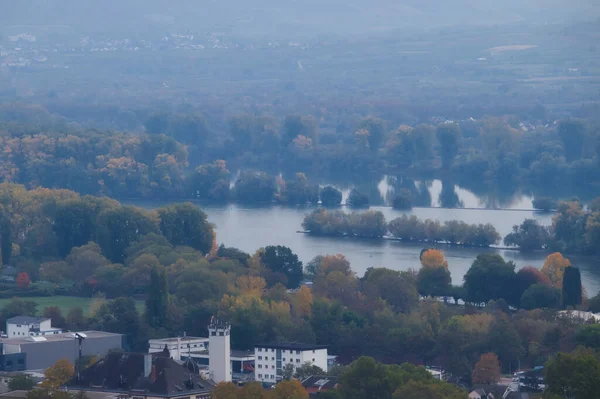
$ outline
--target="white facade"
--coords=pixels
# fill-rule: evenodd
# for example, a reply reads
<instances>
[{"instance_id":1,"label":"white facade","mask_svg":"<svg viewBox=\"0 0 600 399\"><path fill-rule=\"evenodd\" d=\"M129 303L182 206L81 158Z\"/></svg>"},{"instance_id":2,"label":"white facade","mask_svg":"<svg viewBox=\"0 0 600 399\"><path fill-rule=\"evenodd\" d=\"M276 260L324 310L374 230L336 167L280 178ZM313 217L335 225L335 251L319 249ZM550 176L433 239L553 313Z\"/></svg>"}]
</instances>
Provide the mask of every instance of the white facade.
<instances>
[{"instance_id":1,"label":"white facade","mask_svg":"<svg viewBox=\"0 0 600 399\"><path fill-rule=\"evenodd\" d=\"M216 383L232 381L231 354L230 341L230 328L231 330L230 324L213 319L208 327L209 335L209 369L210 379Z\"/></svg>"},{"instance_id":2,"label":"white facade","mask_svg":"<svg viewBox=\"0 0 600 399\"><path fill-rule=\"evenodd\" d=\"M37 336L54 335L62 333L62 330L57 328L52 328L51 323L51 319L45 318L22 316L18 316L7 320L6 333L8 338L21 338L31 336Z\"/></svg>"},{"instance_id":3,"label":"white facade","mask_svg":"<svg viewBox=\"0 0 600 399\"><path fill-rule=\"evenodd\" d=\"M256 346L254 351L255 359L255 380L268 383L275 383L282 379L283 368L290 363L295 369L305 363L309 363L320 368L326 373L328 369L328 357L327 348L323 346L299 344L275 344L271 345L266 345Z\"/></svg>"},{"instance_id":4,"label":"white facade","mask_svg":"<svg viewBox=\"0 0 600 399\"><path fill-rule=\"evenodd\" d=\"M191 352L203 351L207 349L209 338L201 337L190 337L184 336L184 337L157 339L149 340L149 353L156 353L164 351L165 345L169 351L171 358L177 361L181 361L181 356L186 356Z\"/></svg>"}]
</instances>

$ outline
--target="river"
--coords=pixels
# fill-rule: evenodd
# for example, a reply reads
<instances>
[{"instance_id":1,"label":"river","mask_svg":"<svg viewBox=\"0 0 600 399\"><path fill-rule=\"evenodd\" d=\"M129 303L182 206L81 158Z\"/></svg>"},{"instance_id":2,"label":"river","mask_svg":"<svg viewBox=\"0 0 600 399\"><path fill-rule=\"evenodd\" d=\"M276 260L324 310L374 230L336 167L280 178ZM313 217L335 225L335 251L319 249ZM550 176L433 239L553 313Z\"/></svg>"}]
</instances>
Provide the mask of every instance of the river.
<instances>
[{"instance_id":1,"label":"river","mask_svg":"<svg viewBox=\"0 0 600 399\"><path fill-rule=\"evenodd\" d=\"M258 248L270 245L283 245L291 248L305 264L317 255L340 254L345 255L358 275L362 276L368 267L385 267L397 270L419 269L419 253L425 245L414 243L404 243L396 241L333 237L314 237L299 233L304 215L310 212L312 208L298 208L277 206L255 207L236 205L215 206L200 205L216 228L218 243L238 248L249 253L254 253ZM532 197L518 194L506 201L499 202L492 196L480 197L458 186L454 186L450 197L455 197L452 202L460 204L460 208L435 208L441 205L443 184L439 181L427 182L426 188L431 207L416 207L409 211L401 211L382 206L373 206L369 209L382 211L387 221L406 213L413 214L422 219L434 219L442 222L455 219L471 224L478 223L492 223L503 238L513 227L528 218L535 219L542 225L550 225L553 214L532 211ZM515 263L518 268L529 265L541 268L547 254L540 252L525 254L512 250L453 247L442 245L434 245L443 251L448 261L454 284L461 284L463 277L478 254L484 252L496 252ZM569 257L573 265L580 268L583 284L589 296L593 296L600 291L600 262L597 258L579 257ZM385 203L393 191L385 176L375 188L375 196ZM129 203L149 210L166 204L158 202L137 201ZM345 200L350 190L347 186L343 191ZM491 206L509 209L483 209ZM417 187L425 183L415 182Z\"/></svg>"}]
</instances>

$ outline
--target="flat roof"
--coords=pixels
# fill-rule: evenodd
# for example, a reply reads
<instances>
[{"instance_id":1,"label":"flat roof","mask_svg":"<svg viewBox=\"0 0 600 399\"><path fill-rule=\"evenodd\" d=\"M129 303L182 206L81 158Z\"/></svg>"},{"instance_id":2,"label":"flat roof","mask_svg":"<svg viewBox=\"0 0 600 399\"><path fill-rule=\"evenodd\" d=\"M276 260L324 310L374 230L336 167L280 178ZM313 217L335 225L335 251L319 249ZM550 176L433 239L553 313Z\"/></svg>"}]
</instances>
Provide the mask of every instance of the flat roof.
<instances>
[{"instance_id":1,"label":"flat roof","mask_svg":"<svg viewBox=\"0 0 600 399\"><path fill-rule=\"evenodd\" d=\"M302 351L309 350L315 350L324 349L328 348L328 345L320 345L301 343L272 343L268 344L255 344L255 348L281 349L284 350L298 350Z\"/></svg>"},{"instance_id":2,"label":"flat roof","mask_svg":"<svg viewBox=\"0 0 600 399\"><path fill-rule=\"evenodd\" d=\"M39 323L46 320L50 320L50 319L46 317L24 316L16 316L5 320L9 324L26 324Z\"/></svg>"},{"instance_id":3,"label":"flat roof","mask_svg":"<svg viewBox=\"0 0 600 399\"><path fill-rule=\"evenodd\" d=\"M75 332L68 332L64 333L31 337L4 338L0 340L4 344L41 344L49 342L66 341L71 341L75 339ZM122 334L91 330L92 331L82 331L78 333L85 334L86 339L93 339L111 337L122 336Z\"/></svg>"},{"instance_id":4,"label":"flat roof","mask_svg":"<svg viewBox=\"0 0 600 399\"><path fill-rule=\"evenodd\" d=\"M210 339L206 337L199 337L183 336L185 337L173 338L174 337L168 338L163 338L153 339L149 340L149 342L162 343L177 343L178 341L182 342L191 341L207 341Z\"/></svg>"}]
</instances>

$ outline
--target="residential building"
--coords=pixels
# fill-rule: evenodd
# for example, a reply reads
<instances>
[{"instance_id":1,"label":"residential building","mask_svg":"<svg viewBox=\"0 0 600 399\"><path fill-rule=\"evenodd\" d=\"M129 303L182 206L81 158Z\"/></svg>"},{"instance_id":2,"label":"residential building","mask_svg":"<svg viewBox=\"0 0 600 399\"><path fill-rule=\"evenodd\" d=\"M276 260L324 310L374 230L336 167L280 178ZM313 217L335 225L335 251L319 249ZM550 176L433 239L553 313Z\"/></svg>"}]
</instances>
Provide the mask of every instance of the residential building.
<instances>
[{"instance_id":1,"label":"residential building","mask_svg":"<svg viewBox=\"0 0 600 399\"><path fill-rule=\"evenodd\" d=\"M171 358L177 361L181 360L183 356L189 357L190 352L207 351L209 339L205 337L189 337L184 334L183 337L156 339L149 340L149 353L156 353L163 352L165 348L169 351Z\"/></svg>"},{"instance_id":2,"label":"residential building","mask_svg":"<svg viewBox=\"0 0 600 399\"><path fill-rule=\"evenodd\" d=\"M338 381L336 376L312 376L302 381L302 385L308 393L312 396L317 396L321 392L325 392L334 389L338 386Z\"/></svg>"},{"instance_id":3,"label":"residential building","mask_svg":"<svg viewBox=\"0 0 600 399\"><path fill-rule=\"evenodd\" d=\"M17 316L6 320L6 334L8 338L16 338L32 336L42 336L59 334L63 331L61 329L52 327L50 318L23 316Z\"/></svg>"},{"instance_id":4,"label":"residential building","mask_svg":"<svg viewBox=\"0 0 600 399\"><path fill-rule=\"evenodd\" d=\"M328 369L328 359L327 346L296 343L282 343L278 344L265 344L255 345L254 353L255 357L255 380L267 383L275 383L282 379L283 368L288 364L292 365L294 369L308 362L320 368L326 373Z\"/></svg>"},{"instance_id":5,"label":"residential building","mask_svg":"<svg viewBox=\"0 0 600 399\"><path fill-rule=\"evenodd\" d=\"M99 393L110 394L119 399L157 399L161 398L178 399L209 399L215 386L211 381L203 379L196 369L189 368L160 353L151 354L116 352L109 352L106 356L81 372L79 377L74 377L63 387L69 391L84 391L95 396Z\"/></svg>"},{"instance_id":6,"label":"residential building","mask_svg":"<svg viewBox=\"0 0 600 399\"><path fill-rule=\"evenodd\" d=\"M25 354L25 370L40 370L45 369L54 364L58 360L66 358L73 362L78 358L78 346L76 343L75 333L60 333L60 334L41 336L33 336L17 338L6 338L0 340L2 355ZM82 347L82 354L85 356L102 356L111 350L123 348L123 335L99 331L87 331L77 333L85 337Z\"/></svg>"}]
</instances>

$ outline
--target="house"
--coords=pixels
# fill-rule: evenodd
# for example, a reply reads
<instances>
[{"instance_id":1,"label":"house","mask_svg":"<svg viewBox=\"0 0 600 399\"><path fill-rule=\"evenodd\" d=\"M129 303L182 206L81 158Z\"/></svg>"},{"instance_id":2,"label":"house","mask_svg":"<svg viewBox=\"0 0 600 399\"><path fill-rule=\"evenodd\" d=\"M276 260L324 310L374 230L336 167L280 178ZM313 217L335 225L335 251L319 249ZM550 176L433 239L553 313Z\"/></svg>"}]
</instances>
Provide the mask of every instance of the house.
<instances>
[{"instance_id":1,"label":"house","mask_svg":"<svg viewBox=\"0 0 600 399\"><path fill-rule=\"evenodd\" d=\"M51 318L24 316L17 316L11 318L6 321L6 334L8 338L52 335L63 333L61 329L51 327Z\"/></svg>"},{"instance_id":2,"label":"house","mask_svg":"<svg viewBox=\"0 0 600 399\"><path fill-rule=\"evenodd\" d=\"M325 392L334 389L338 386L337 377L335 376L312 376L302 381L302 385L308 393L312 396L317 396L321 392Z\"/></svg>"},{"instance_id":3,"label":"house","mask_svg":"<svg viewBox=\"0 0 600 399\"><path fill-rule=\"evenodd\" d=\"M25 336L0 339L0 347L2 352L0 358L0 365L5 371L28 370L44 370L58 361L67 357L73 363L78 356L78 349L75 343L76 339L75 333L60 333L46 336ZM87 356L101 356L114 349L121 349L123 345L123 335L99 331L86 331L77 333L85 338L82 347L82 355ZM14 361L23 363L15 366Z\"/></svg>"},{"instance_id":4,"label":"house","mask_svg":"<svg viewBox=\"0 0 600 399\"><path fill-rule=\"evenodd\" d=\"M469 393L469 395L468 395L470 399L496 399L496 398L492 392L486 391L486 390L482 388L478 388Z\"/></svg>"},{"instance_id":5,"label":"house","mask_svg":"<svg viewBox=\"0 0 600 399\"><path fill-rule=\"evenodd\" d=\"M156 399L160 398L179 399L210 399L215 383L202 378L197 371L180 364L168 357L158 353L152 354L117 352L109 352L105 357L81 372L79 376L75 376L63 387L69 391L84 391L88 393L98 393L113 394L120 399Z\"/></svg>"},{"instance_id":6,"label":"house","mask_svg":"<svg viewBox=\"0 0 600 399\"><path fill-rule=\"evenodd\" d=\"M297 343L281 343L277 344L265 344L255 345L254 353L255 361L255 380L265 383L275 383L283 378L283 367L290 364L295 368L302 365L307 362L319 367L326 373L328 369L328 359L327 346L323 345L316 345Z\"/></svg>"},{"instance_id":7,"label":"house","mask_svg":"<svg viewBox=\"0 0 600 399\"><path fill-rule=\"evenodd\" d=\"M600 313L595 314L595 313L577 310L563 310L558 312L557 313L557 317L562 318L569 319L574 322L583 323L600 323Z\"/></svg>"}]
</instances>

